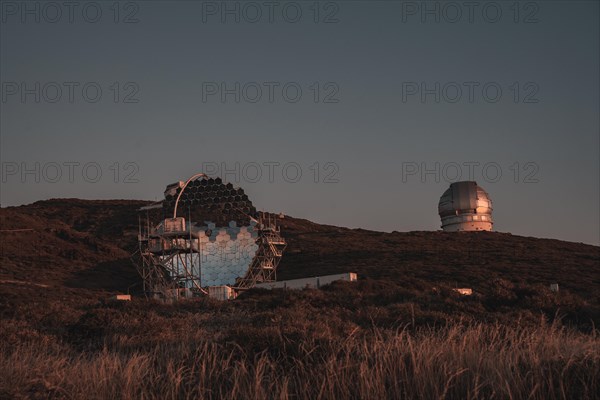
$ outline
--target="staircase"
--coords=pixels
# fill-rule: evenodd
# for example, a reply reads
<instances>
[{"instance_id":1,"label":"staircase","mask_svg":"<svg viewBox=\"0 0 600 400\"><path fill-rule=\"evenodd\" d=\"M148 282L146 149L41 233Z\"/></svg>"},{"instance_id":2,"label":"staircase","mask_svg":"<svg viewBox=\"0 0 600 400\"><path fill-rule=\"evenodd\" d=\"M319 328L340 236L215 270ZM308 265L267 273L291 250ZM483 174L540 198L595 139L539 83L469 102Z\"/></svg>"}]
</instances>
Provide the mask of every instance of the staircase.
<instances>
[{"instance_id":1,"label":"staircase","mask_svg":"<svg viewBox=\"0 0 600 400\"><path fill-rule=\"evenodd\" d=\"M236 288L245 289L253 287L256 283L276 281L276 270L287 244L284 238L280 236L280 232L276 224L276 219L267 215L262 214L257 225L258 229L258 234L257 243L259 248L250 265L247 273L243 278L239 278L236 282Z\"/></svg>"}]
</instances>

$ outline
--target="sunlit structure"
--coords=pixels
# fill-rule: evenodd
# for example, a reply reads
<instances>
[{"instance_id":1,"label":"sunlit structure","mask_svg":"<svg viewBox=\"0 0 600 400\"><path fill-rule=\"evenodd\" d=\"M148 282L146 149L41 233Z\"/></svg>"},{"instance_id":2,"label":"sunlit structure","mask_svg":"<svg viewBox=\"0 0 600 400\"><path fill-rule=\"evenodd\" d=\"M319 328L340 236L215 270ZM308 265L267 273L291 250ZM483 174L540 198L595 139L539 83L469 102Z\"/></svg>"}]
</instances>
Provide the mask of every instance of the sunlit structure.
<instances>
[{"instance_id":1,"label":"sunlit structure","mask_svg":"<svg viewBox=\"0 0 600 400\"><path fill-rule=\"evenodd\" d=\"M439 202L438 209L442 224L442 229L447 232L464 231L491 231L493 226L492 213L492 202L488 194L474 181L453 182L450 186L442 195Z\"/></svg>"},{"instance_id":2,"label":"sunlit structure","mask_svg":"<svg viewBox=\"0 0 600 400\"><path fill-rule=\"evenodd\" d=\"M146 294L153 297L167 298L189 297L217 292L216 287L228 287L235 291L253 287L256 283L276 281L276 270L286 245L277 225L277 217L267 213L258 212L242 189L224 182L219 178L211 178L203 174L197 174L187 180L168 185L164 193L164 200L141 208L138 242L139 246L136 265L141 276Z\"/></svg>"}]
</instances>

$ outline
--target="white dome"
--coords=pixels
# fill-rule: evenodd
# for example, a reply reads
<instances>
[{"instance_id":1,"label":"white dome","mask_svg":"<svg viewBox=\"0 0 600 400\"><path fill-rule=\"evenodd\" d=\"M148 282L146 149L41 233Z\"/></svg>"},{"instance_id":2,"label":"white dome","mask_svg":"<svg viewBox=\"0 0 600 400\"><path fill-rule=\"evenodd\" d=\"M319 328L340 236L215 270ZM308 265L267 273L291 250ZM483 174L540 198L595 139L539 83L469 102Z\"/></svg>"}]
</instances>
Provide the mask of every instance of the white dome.
<instances>
[{"instance_id":1,"label":"white dome","mask_svg":"<svg viewBox=\"0 0 600 400\"><path fill-rule=\"evenodd\" d=\"M493 226L492 213L492 202L488 194L474 181L453 182L440 198L438 209L444 231L491 231Z\"/></svg>"}]
</instances>

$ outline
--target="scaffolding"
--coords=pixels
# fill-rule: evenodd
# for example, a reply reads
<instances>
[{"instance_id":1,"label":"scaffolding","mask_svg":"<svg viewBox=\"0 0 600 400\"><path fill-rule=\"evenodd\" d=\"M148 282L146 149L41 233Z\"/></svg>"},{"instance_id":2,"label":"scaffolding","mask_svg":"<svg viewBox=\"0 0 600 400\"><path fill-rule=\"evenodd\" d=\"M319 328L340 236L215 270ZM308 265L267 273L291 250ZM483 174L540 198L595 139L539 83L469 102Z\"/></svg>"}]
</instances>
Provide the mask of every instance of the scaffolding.
<instances>
[{"instance_id":1,"label":"scaffolding","mask_svg":"<svg viewBox=\"0 0 600 400\"><path fill-rule=\"evenodd\" d=\"M258 250L249 267L247 274L236 281L236 289L248 289L259 283L276 281L276 271L287 244L280 234L280 230L276 223L276 217L268 213L260 213L258 223L258 239L257 237Z\"/></svg>"},{"instance_id":2,"label":"scaffolding","mask_svg":"<svg viewBox=\"0 0 600 400\"><path fill-rule=\"evenodd\" d=\"M203 182L192 183L191 187L210 188L216 185L218 189L206 189L197 191L197 195L186 197L196 199L183 204L178 211L179 199L186 195L184 191L190 182L209 179L201 173L186 182L168 186L164 197L176 198L174 206L165 207L165 202L158 202L141 208L139 218L138 247L132 258L143 281L143 290L147 297L163 299L177 299L181 297L194 297L208 294L208 280L203 282L203 276L209 268L207 264L207 247L231 245L225 242L215 243L216 233L212 231L228 229L245 234L250 244L244 249L256 249L253 255L236 259L235 272L228 270L228 277L234 277L228 285L237 291L251 288L258 283L276 281L276 271L287 244L281 235L276 215L264 212L254 212L246 197L242 198L245 203L241 205L227 203L233 201L229 191L220 188L223 183L219 181L213 185ZM222 198L226 202L221 209L229 213L218 217L222 226L231 217L228 228L202 220L204 208L211 211L211 216L215 216L214 204L222 202ZM213 259L212 269L227 269L227 263L233 262L232 257L221 254L222 259ZM218 199L213 197L210 204L202 203L205 193L220 193L222 197ZM236 227L235 220L241 221L242 227ZM239 193L239 189L228 189L233 193ZM246 230L252 230L252 238Z\"/></svg>"}]
</instances>

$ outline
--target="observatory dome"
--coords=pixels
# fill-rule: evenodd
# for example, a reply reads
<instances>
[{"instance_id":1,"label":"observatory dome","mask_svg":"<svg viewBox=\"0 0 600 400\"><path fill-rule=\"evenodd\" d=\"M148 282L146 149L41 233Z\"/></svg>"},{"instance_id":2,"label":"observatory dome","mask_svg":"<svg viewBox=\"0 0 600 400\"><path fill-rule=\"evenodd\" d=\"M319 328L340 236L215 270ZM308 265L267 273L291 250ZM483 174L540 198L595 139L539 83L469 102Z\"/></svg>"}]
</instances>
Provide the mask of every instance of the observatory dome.
<instances>
[{"instance_id":1,"label":"observatory dome","mask_svg":"<svg viewBox=\"0 0 600 400\"><path fill-rule=\"evenodd\" d=\"M439 202L438 209L442 224L442 229L447 232L464 231L491 231L493 226L492 213L492 202L487 192L479 186L473 181L454 182L450 186L442 195Z\"/></svg>"}]
</instances>

